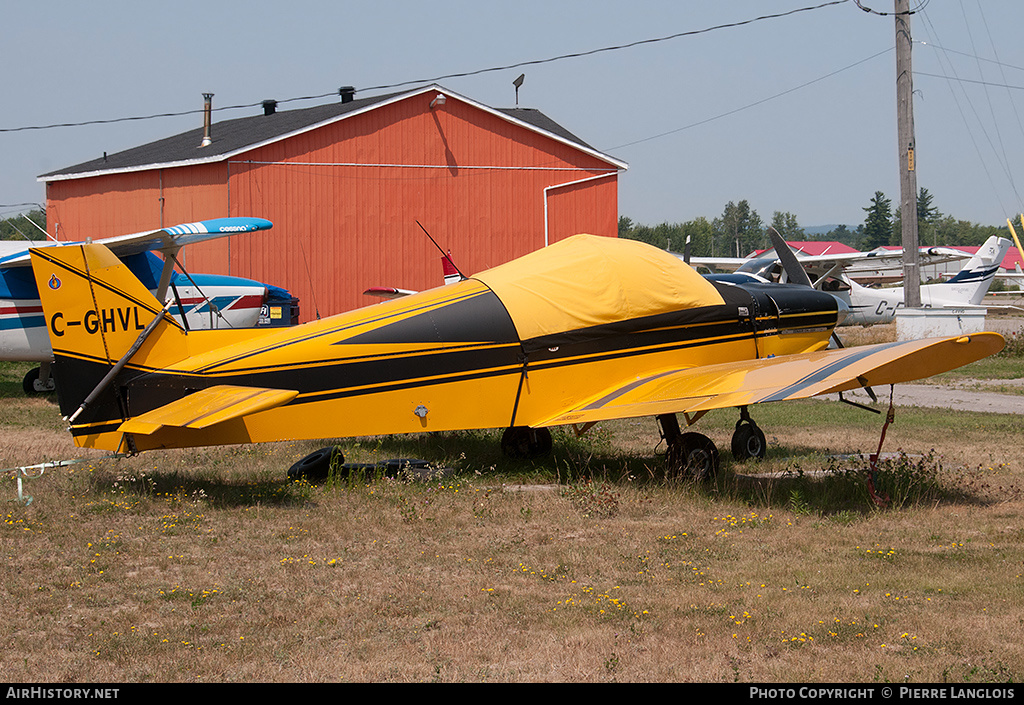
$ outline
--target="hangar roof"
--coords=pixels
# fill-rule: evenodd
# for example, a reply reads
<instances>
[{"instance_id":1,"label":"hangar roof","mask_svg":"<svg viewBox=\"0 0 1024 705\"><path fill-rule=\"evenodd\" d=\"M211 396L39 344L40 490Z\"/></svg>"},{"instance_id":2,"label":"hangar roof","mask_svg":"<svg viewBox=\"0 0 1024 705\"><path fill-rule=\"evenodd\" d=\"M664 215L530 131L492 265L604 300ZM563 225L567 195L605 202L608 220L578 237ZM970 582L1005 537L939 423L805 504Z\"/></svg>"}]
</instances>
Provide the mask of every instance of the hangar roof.
<instances>
[{"instance_id":1,"label":"hangar roof","mask_svg":"<svg viewBox=\"0 0 1024 705\"><path fill-rule=\"evenodd\" d=\"M201 127L149 143L41 175L37 179L44 182L81 178L103 174L146 170L154 168L218 162L248 150L271 143L419 94L435 91L470 104L531 130L547 135L624 169L626 164L596 150L538 110L525 108L492 108L463 97L435 84L412 90L338 102L288 111L276 110L271 114L262 114L217 122L212 127L213 141L200 152L198 148L203 139L205 127Z\"/></svg>"}]
</instances>

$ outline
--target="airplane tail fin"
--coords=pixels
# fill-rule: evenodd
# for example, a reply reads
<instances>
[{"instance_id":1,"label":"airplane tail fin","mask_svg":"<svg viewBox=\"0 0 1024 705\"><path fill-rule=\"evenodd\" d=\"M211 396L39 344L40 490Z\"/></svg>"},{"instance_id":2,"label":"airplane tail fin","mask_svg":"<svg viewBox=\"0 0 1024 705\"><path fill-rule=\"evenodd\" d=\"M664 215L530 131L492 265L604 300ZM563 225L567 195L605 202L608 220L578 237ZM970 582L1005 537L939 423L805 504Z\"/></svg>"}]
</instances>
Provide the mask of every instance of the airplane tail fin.
<instances>
[{"instance_id":1,"label":"airplane tail fin","mask_svg":"<svg viewBox=\"0 0 1024 705\"><path fill-rule=\"evenodd\" d=\"M974 305L980 305L988 291L1003 260L1011 245L1010 240L996 236L991 236L961 270L945 284L961 287L966 295L966 303Z\"/></svg>"},{"instance_id":2,"label":"airplane tail fin","mask_svg":"<svg viewBox=\"0 0 1024 705\"><path fill-rule=\"evenodd\" d=\"M460 281L463 277L455 265L451 258L451 251L442 256L442 265L444 281L445 284L454 283Z\"/></svg>"},{"instance_id":3,"label":"airplane tail fin","mask_svg":"<svg viewBox=\"0 0 1024 705\"><path fill-rule=\"evenodd\" d=\"M117 391L120 380L169 365L187 356L186 331L165 312L165 308L109 249L99 243L31 249L31 261L54 355L53 373L56 379L61 412L71 422L73 435L98 433L116 427L125 419L124 404Z\"/></svg>"}]
</instances>

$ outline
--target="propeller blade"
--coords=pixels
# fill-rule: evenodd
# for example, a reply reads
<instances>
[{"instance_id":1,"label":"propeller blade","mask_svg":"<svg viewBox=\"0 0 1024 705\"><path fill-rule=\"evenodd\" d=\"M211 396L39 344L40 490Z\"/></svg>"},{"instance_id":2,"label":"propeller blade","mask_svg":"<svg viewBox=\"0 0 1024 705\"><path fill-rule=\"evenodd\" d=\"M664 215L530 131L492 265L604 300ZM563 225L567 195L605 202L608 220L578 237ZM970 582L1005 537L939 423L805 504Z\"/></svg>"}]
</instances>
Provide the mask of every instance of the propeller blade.
<instances>
[{"instance_id":1,"label":"propeller blade","mask_svg":"<svg viewBox=\"0 0 1024 705\"><path fill-rule=\"evenodd\" d=\"M684 248L684 255L683 259L685 263L689 264L691 256L691 236L687 235Z\"/></svg>"},{"instance_id":2,"label":"propeller blade","mask_svg":"<svg viewBox=\"0 0 1024 705\"><path fill-rule=\"evenodd\" d=\"M789 282L813 288L811 281L803 268L799 263L795 255L792 250L782 237L773 227L769 227L768 232L777 255L782 263L784 271Z\"/></svg>"}]
</instances>

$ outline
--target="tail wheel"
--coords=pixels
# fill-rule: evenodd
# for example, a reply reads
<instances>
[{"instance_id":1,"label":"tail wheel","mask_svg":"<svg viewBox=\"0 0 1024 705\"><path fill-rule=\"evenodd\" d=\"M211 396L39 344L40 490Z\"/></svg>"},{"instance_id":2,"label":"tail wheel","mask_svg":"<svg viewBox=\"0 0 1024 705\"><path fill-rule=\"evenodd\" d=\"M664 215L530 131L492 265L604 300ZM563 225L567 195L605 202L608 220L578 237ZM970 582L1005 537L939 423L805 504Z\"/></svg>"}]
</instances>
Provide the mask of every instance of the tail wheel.
<instances>
[{"instance_id":1,"label":"tail wheel","mask_svg":"<svg viewBox=\"0 0 1024 705\"><path fill-rule=\"evenodd\" d=\"M748 420L739 420L736 425L731 444L732 453L736 460L741 461L751 458L761 459L765 457L767 445L765 435L757 425Z\"/></svg>"},{"instance_id":2,"label":"tail wheel","mask_svg":"<svg viewBox=\"0 0 1024 705\"><path fill-rule=\"evenodd\" d=\"M553 445L550 430L546 428L514 427L509 427L503 434L501 441L501 449L506 457L517 459L530 459L545 456L551 452Z\"/></svg>"}]
</instances>

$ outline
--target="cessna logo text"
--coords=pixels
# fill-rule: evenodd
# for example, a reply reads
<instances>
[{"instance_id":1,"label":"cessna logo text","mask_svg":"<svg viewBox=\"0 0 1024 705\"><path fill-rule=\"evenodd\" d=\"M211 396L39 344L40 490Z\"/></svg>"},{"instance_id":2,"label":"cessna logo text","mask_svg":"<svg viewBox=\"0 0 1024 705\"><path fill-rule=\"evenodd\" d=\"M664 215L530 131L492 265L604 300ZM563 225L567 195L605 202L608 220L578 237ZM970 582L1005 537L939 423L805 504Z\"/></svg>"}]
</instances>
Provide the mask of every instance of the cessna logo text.
<instances>
[{"instance_id":1,"label":"cessna logo text","mask_svg":"<svg viewBox=\"0 0 1024 705\"><path fill-rule=\"evenodd\" d=\"M136 305L130 307L102 309L98 312L94 310L88 311L81 320L66 320L62 312L56 312L50 319L50 330L55 336L62 337L69 328L80 326L89 334L114 332L141 331L146 327L140 322L139 309Z\"/></svg>"}]
</instances>

